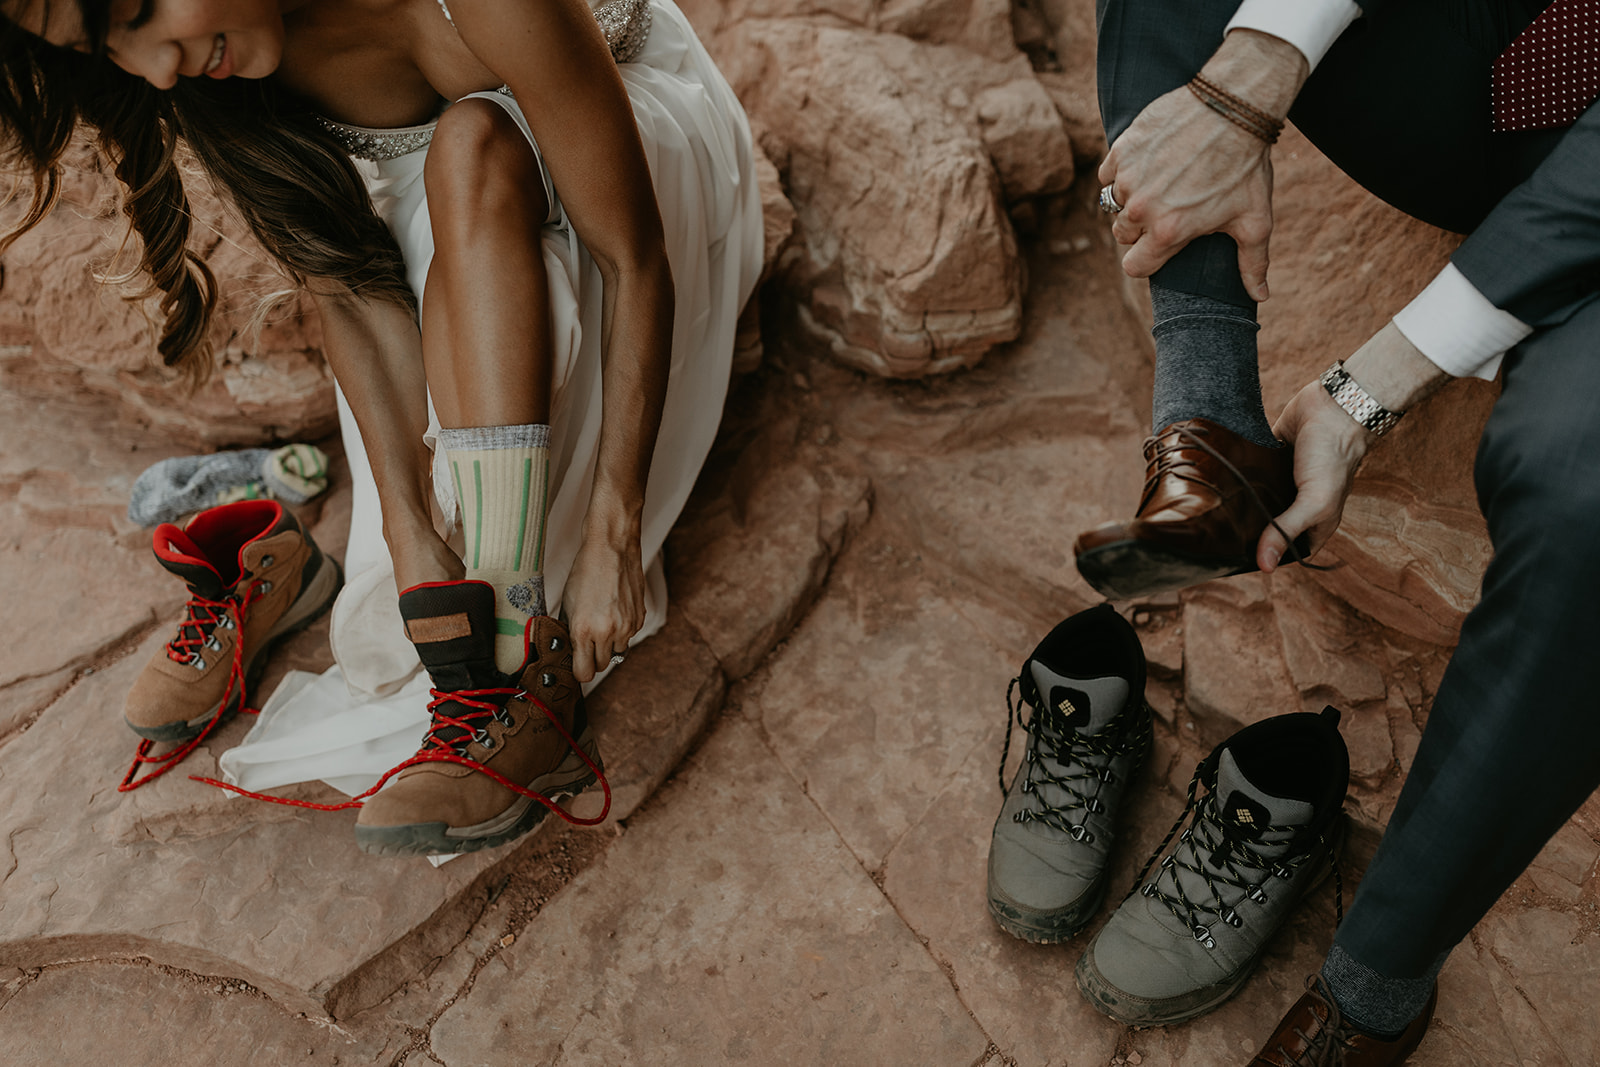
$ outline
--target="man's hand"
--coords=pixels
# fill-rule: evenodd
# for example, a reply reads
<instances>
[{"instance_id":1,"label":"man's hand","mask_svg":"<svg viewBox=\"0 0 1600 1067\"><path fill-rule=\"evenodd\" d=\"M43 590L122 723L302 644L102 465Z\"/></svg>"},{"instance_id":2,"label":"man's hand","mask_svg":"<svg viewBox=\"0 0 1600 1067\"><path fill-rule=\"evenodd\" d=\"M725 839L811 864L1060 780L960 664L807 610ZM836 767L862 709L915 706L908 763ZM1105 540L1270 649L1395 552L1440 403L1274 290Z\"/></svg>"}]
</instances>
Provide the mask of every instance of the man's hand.
<instances>
[{"instance_id":1,"label":"man's hand","mask_svg":"<svg viewBox=\"0 0 1600 1067\"><path fill-rule=\"evenodd\" d=\"M1370 445L1370 433L1332 400L1319 381L1305 385L1290 401L1274 426L1274 433L1294 448L1294 475L1298 493L1291 506L1264 531L1257 546L1257 565L1264 573L1274 571L1291 540L1310 530L1310 554L1315 554L1337 529L1354 475Z\"/></svg>"},{"instance_id":2,"label":"man's hand","mask_svg":"<svg viewBox=\"0 0 1600 1067\"><path fill-rule=\"evenodd\" d=\"M1258 301L1267 299L1268 244L1272 228L1270 146L1201 102L1187 87L1181 87L1153 101L1117 139L1099 170L1100 182L1110 185L1124 210L1116 216L1111 232L1119 243L1132 246L1122 261L1125 271L1133 277L1149 277L1196 236L1225 232L1238 243L1240 268L1247 291ZM1231 32L1202 72L1212 82L1272 115L1284 115L1310 71L1302 52L1283 40L1248 29Z\"/></svg>"},{"instance_id":3,"label":"man's hand","mask_svg":"<svg viewBox=\"0 0 1600 1067\"><path fill-rule=\"evenodd\" d=\"M1337 529L1353 478L1372 441L1372 434L1333 401L1319 381L1312 381L1291 399L1273 428L1276 435L1295 447L1295 479L1298 491L1295 501L1276 521L1290 540L1310 530L1311 553L1315 553ZM1344 363L1349 374L1383 407L1401 413L1439 387L1449 377L1421 353L1391 321ZM1274 571L1288 545L1283 535L1269 525L1257 545L1257 564L1264 573Z\"/></svg>"}]
</instances>

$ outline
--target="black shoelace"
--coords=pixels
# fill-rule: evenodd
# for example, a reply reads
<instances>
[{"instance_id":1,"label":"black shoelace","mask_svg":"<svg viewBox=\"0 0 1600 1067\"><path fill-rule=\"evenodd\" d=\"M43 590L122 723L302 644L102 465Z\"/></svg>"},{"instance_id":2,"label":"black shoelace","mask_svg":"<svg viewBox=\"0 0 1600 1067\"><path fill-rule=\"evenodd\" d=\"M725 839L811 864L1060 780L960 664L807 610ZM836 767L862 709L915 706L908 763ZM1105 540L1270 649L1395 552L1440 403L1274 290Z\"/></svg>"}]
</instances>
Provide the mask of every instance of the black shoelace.
<instances>
[{"instance_id":1,"label":"black shoelace","mask_svg":"<svg viewBox=\"0 0 1600 1067\"><path fill-rule=\"evenodd\" d=\"M1149 730L1144 728L1151 711L1143 701L1122 710L1100 732L1086 737L1067 724L1066 716L1054 707L1033 707L1025 726L1029 737L1019 789L1038 799L1039 808L1025 808L1013 815L1017 822L1037 821L1069 835L1075 840L1090 844L1095 838L1083 821L1074 822L1070 813L1100 814L1106 810L1097 793L1117 780L1109 765L1117 757L1132 756L1136 765L1141 762L1149 743ZM1007 693L1008 721L998 775L1002 795L1007 792L1004 776L1013 726L1021 721L1021 707L1014 695L1021 679L1013 678ZM1050 784L1062 790L1069 799L1062 805L1047 803L1039 787ZM1054 773L1042 762L1048 758L1064 768L1064 773Z\"/></svg>"},{"instance_id":2,"label":"black shoelace","mask_svg":"<svg viewBox=\"0 0 1600 1067\"><path fill-rule=\"evenodd\" d=\"M1247 899L1264 905L1279 888L1273 885L1274 879L1287 884L1310 856L1312 848L1292 848L1282 857L1267 856L1258 846L1296 845L1308 833L1305 827L1270 825L1260 830L1255 842L1243 838L1219 817L1214 791L1196 803L1203 763L1191 779L1184 808L1162 842L1152 853L1130 890L1161 901L1189 929L1196 940L1208 948L1216 947L1211 928L1216 921L1238 929L1244 922L1236 907ZM1326 849L1335 884L1336 925L1342 921L1342 877L1333 848ZM1156 877L1147 884L1144 879L1192 811L1193 823L1180 835L1178 847L1162 861ZM1206 888L1199 901L1189 897L1179 870L1198 876ZM1327 845L1326 837L1319 834L1314 842Z\"/></svg>"}]
</instances>

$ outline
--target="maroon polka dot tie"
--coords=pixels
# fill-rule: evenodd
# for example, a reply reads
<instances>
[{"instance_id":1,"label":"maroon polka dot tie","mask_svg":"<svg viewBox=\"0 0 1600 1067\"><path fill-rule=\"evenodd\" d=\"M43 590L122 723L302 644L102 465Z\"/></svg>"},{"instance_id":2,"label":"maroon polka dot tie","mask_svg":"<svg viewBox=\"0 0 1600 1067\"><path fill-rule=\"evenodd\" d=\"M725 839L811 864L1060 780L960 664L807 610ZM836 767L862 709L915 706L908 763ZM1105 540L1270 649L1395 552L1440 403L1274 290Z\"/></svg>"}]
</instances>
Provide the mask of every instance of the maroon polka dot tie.
<instances>
[{"instance_id":1,"label":"maroon polka dot tie","mask_svg":"<svg viewBox=\"0 0 1600 1067\"><path fill-rule=\"evenodd\" d=\"M1498 132L1568 127L1600 96L1600 0L1554 0L1500 55L1492 67L1493 128Z\"/></svg>"}]
</instances>

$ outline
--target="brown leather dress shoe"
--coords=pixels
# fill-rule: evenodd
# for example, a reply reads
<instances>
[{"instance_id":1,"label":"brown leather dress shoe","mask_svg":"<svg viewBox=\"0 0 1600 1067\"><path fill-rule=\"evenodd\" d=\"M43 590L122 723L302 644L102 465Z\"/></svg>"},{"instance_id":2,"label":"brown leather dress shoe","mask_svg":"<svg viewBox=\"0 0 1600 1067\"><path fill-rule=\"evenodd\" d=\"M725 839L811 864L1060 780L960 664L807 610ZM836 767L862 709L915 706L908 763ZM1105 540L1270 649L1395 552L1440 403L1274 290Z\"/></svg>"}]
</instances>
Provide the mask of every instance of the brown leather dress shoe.
<instances>
[{"instance_id":1,"label":"brown leather dress shoe","mask_svg":"<svg viewBox=\"0 0 1600 1067\"><path fill-rule=\"evenodd\" d=\"M1358 1031L1344 1019L1319 974L1307 979L1307 991L1285 1016L1259 1053L1250 1062L1249 1067L1390 1067L1401 1064L1419 1044L1431 1021L1437 1000L1437 986L1420 1014L1398 1038L1386 1042Z\"/></svg>"},{"instance_id":2,"label":"brown leather dress shoe","mask_svg":"<svg viewBox=\"0 0 1600 1067\"><path fill-rule=\"evenodd\" d=\"M1079 536L1074 547L1078 569L1091 586L1110 599L1128 599L1187 587L1215 578L1257 570L1254 553L1261 533L1295 498L1292 447L1262 447L1207 419L1195 418L1176 422L1145 442L1147 478L1138 514L1131 520L1106 524ZM1302 539L1294 547L1303 557L1307 547Z\"/></svg>"}]
</instances>

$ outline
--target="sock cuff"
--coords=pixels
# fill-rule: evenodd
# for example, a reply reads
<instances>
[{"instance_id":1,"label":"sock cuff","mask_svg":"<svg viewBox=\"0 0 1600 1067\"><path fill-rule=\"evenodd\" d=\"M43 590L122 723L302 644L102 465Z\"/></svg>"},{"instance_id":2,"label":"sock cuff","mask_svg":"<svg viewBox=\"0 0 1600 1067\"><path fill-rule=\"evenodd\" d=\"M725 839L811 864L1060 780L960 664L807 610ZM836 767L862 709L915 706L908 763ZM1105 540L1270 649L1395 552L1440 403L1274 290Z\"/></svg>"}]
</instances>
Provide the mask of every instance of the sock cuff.
<instances>
[{"instance_id":1,"label":"sock cuff","mask_svg":"<svg viewBox=\"0 0 1600 1067\"><path fill-rule=\"evenodd\" d=\"M1441 954L1423 976L1411 978L1388 977L1356 959L1335 942L1322 966L1321 973L1342 1014L1358 1028L1377 1038L1390 1039L1399 1035L1423 1011L1448 952Z\"/></svg>"},{"instance_id":2,"label":"sock cuff","mask_svg":"<svg viewBox=\"0 0 1600 1067\"><path fill-rule=\"evenodd\" d=\"M550 428L548 424L522 424L507 426L441 428L437 436L438 447L454 451L488 451L521 448L548 448Z\"/></svg>"},{"instance_id":3,"label":"sock cuff","mask_svg":"<svg viewBox=\"0 0 1600 1067\"><path fill-rule=\"evenodd\" d=\"M1150 292L1154 322L1159 325L1176 318L1191 316L1202 316L1228 320L1255 323L1257 319L1257 312L1254 304L1247 307L1204 295L1168 288L1157 283L1151 283Z\"/></svg>"},{"instance_id":4,"label":"sock cuff","mask_svg":"<svg viewBox=\"0 0 1600 1067\"><path fill-rule=\"evenodd\" d=\"M1207 312L1192 312L1175 314L1156 320L1153 324L1151 330L1152 335L1158 337L1171 329L1203 321L1246 329L1253 334L1259 332L1260 324L1252 318Z\"/></svg>"}]
</instances>

